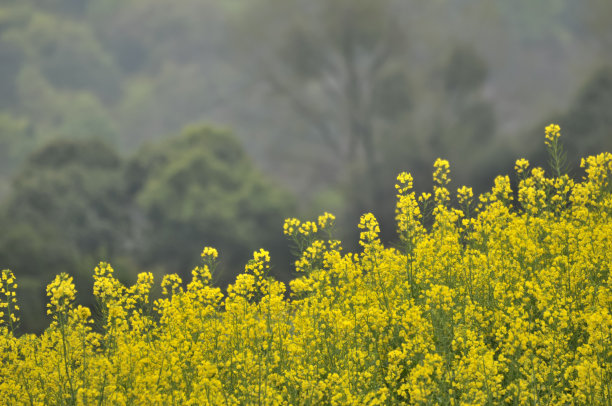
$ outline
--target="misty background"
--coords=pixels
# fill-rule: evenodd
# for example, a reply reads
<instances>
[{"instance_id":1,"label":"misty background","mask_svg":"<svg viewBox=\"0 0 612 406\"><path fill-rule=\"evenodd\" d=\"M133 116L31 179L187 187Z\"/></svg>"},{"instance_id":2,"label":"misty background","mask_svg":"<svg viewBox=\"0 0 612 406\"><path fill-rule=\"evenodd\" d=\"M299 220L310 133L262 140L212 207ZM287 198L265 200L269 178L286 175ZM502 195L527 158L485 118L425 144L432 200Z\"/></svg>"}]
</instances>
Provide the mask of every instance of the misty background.
<instances>
[{"instance_id":1,"label":"misty background","mask_svg":"<svg viewBox=\"0 0 612 406\"><path fill-rule=\"evenodd\" d=\"M232 282L256 248L272 250L274 276L288 282L294 275L289 244L281 233L285 217L311 218L326 210L337 215L337 234L349 249L354 245L358 218L364 212L374 212L381 222L384 239L394 241L395 176L402 171L412 172L418 192L431 190L432 163L438 156L450 160L453 190L466 183L479 192L489 188L495 175L511 173L515 159L526 156L535 165L546 165L542 128L551 121L560 124L572 175L580 177L579 157L612 149L612 3L605 0L578 2L570 0L459 0L453 1L355 0L0 0L0 268L11 268L18 279L23 331L40 331L48 322L44 317L45 287L59 271L75 276L81 303L91 304L91 276L98 261L111 261L122 282L131 283L139 271L176 272L187 280L203 246L218 247L222 261L215 282L222 286Z\"/></svg>"}]
</instances>

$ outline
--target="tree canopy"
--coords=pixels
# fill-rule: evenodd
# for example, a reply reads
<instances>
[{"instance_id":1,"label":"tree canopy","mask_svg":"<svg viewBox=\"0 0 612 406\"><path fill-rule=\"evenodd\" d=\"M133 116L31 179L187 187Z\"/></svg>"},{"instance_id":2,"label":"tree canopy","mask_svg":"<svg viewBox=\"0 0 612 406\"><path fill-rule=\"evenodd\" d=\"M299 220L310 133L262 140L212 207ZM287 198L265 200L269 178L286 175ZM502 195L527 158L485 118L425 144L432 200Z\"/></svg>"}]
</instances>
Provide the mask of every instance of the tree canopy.
<instances>
[{"instance_id":1,"label":"tree canopy","mask_svg":"<svg viewBox=\"0 0 612 406\"><path fill-rule=\"evenodd\" d=\"M142 250L140 254L144 264L162 264L166 269L185 274L197 263L199 250L205 245L217 247L223 254L224 270L219 276L219 282L227 284L238 271L240 266L260 245L278 251L285 245L281 234L283 218L289 213L291 199L288 194L265 178L256 168L237 139L228 131L206 126L188 127L180 134L162 142L145 147L129 162L126 177L135 205L146 220L140 226L138 230Z\"/></svg>"}]
</instances>

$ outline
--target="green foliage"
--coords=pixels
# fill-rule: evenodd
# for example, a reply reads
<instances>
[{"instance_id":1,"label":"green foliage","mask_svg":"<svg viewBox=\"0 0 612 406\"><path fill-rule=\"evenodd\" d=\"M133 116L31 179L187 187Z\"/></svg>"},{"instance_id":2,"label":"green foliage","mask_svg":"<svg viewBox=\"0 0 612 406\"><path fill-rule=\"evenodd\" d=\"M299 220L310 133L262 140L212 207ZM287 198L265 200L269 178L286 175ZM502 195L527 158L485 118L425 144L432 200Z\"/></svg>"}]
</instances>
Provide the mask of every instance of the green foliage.
<instances>
[{"instance_id":1,"label":"green foliage","mask_svg":"<svg viewBox=\"0 0 612 406\"><path fill-rule=\"evenodd\" d=\"M271 184L255 167L236 138L228 132L208 127L191 127L180 135L144 148L126 163L116 150L99 139L56 139L31 154L26 163L14 177L11 191L0 210L0 263L31 279L27 289L28 295L40 297L42 284L47 282L48 275L64 271L76 276L77 282L88 292L91 278L82 274L96 262L102 260L117 260L123 263L122 276L129 280L136 267L153 267L163 271L189 270L197 261L202 244L211 244L223 249L230 254L215 282L228 284L259 243L277 253L283 262L276 272L277 277L288 281L288 252L280 232L282 221L292 206L290 197L279 188ZM40 320L32 320L26 316L24 322L26 329L41 329ZM36 314L38 310L27 304L24 309L25 314Z\"/></svg>"},{"instance_id":2,"label":"green foliage","mask_svg":"<svg viewBox=\"0 0 612 406\"><path fill-rule=\"evenodd\" d=\"M87 26L67 19L61 19L56 16L36 13L32 15L27 25L12 33L7 33L6 36L18 37L21 43L28 52L29 62L39 67L44 76L54 86L60 89L85 89L94 93L104 100L111 100L119 96L120 90L118 73L110 57L103 49Z\"/></svg>"},{"instance_id":3,"label":"green foliage","mask_svg":"<svg viewBox=\"0 0 612 406\"><path fill-rule=\"evenodd\" d=\"M17 118L11 115L4 113L0 113L0 177L9 175L17 165L23 159L25 152L29 148L32 141L31 133L26 119L22 118Z\"/></svg>"},{"instance_id":4,"label":"green foliage","mask_svg":"<svg viewBox=\"0 0 612 406\"><path fill-rule=\"evenodd\" d=\"M15 178L13 192L7 203L6 212L14 220L20 220L35 227L41 224L49 224L57 231L58 237L85 253L91 253L101 250L107 250L111 253L118 249L119 236L125 235L125 231L116 226L125 223L125 199L121 193L120 181L121 177L121 162L117 152L98 140L81 140L75 141L59 140L49 144L31 156L27 164Z\"/></svg>"},{"instance_id":5,"label":"green foliage","mask_svg":"<svg viewBox=\"0 0 612 406\"><path fill-rule=\"evenodd\" d=\"M189 269L197 263L199 250L203 244L214 246L229 253L224 275L218 275L220 283L226 284L241 270L240 266L259 244L277 250L285 244L278 236L283 217L291 206L288 195L267 181L254 166L235 137L226 131L208 127L190 127L177 136L145 148L131 160L127 173L128 190L134 195L135 204L146 220L139 230L141 254L144 264L161 266L172 271Z\"/></svg>"},{"instance_id":6,"label":"green foliage","mask_svg":"<svg viewBox=\"0 0 612 406\"><path fill-rule=\"evenodd\" d=\"M121 160L117 152L102 142L95 139L84 141L77 141L60 139L46 146L33 154L28 160L29 165L24 172L46 169L59 170L73 165L77 166L88 167L92 169L103 169L118 168Z\"/></svg>"},{"instance_id":7,"label":"green foliage","mask_svg":"<svg viewBox=\"0 0 612 406\"><path fill-rule=\"evenodd\" d=\"M449 95L461 97L465 97L464 95L476 90L482 86L487 75L487 68L485 62L472 49L463 47L457 47L451 54L444 71L444 82L445 90Z\"/></svg>"},{"instance_id":8,"label":"green foliage","mask_svg":"<svg viewBox=\"0 0 612 406\"><path fill-rule=\"evenodd\" d=\"M16 89L16 79L24 60L23 50L13 43L4 39L0 35L0 59L2 62L0 65L0 109L10 108L16 101L17 92Z\"/></svg>"},{"instance_id":9,"label":"green foliage","mask_svg":"<svg viewBox=\"0 0 612 406\"><path fill-rule=\"evenodd\" d=\"M87 289L92 278L84 271L101 258L118 258L122 253L130 232L126 200L121 185L122 163L118 153L107 145L97 140L58 140L50 143L33 154L15 177L10 195L6 199L0 211L0 263L10 266L20 274L32 278L26 293L34 298L40 297L48 277L61 270L78 276L78 284ZM41 304L40 299L24 305L25 314L36 314L41 310L35 307ZM23 323L27 329L40 329L42 320L25 318Z\"/></svg>"}]
</instances>

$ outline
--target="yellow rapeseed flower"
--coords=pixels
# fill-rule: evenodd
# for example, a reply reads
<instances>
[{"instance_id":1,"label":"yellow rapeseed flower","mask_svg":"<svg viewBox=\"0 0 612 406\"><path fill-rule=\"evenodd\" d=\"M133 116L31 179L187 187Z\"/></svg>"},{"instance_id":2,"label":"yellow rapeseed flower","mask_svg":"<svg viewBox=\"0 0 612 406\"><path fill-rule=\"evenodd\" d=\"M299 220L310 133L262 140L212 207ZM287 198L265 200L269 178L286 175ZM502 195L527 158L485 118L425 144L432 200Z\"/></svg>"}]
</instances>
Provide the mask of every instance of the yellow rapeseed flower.
<instances>
[{"instance_id":1,"label":"yellow rapeseed flower","mask_svg":"<svg viewBox=\"0 0 612 406\"><path fill-rule=\"evenodd\" d=\"M549 124L545 129L545 141L546 145L551 146L551 144L557 140L560 136L560 129L559 125L555 124Z\"/></svg>"}]
</instances>

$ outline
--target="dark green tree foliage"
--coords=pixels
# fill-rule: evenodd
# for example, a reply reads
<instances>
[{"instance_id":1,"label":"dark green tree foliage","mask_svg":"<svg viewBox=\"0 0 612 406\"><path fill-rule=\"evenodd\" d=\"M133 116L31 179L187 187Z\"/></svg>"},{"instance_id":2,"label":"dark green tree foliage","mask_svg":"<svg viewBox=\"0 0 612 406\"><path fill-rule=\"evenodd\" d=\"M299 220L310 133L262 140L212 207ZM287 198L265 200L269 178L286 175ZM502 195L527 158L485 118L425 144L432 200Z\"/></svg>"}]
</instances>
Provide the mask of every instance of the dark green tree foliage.
<instances>
[{"instance_id":1,"label":"dark green tree foliage","mask_svg":"<svg viewBox=\"0 0 612 406\"><path fill-rule=\"evenodd\" d=\"M169 272L177 272L185 277L199 260L199 253L204 246L213 246L220 251L222 266L216 282L225 285L236 275L255 249L262 247L282 253L286 244L282 235L282 223L291 205L288 196L278 188L269 183L255 167L236 138L230 132L209 127L191 127L183 131L180 135L143 148L130 162L126 178L129 191L133 196L142 221L136 223L136 234L138 238L139 256L145 266L160 266ZM279 263L276 272L283 279L287 279L288 263Z\"/></svg>"},{"instance_id":2,"label":"dark green tree foliage","mask_svg":"<svg viewBox=\"0 0 612 406\"><path fill-rule=\"evenodd\" d=\"M32 306L24 304L24 324L27 329L40 329L43 321L30 315L41 314L44 295L44 287L57 272L70 272L85 292L90 292L91 271L97 261L115 258L122 253L128 231L127 204L121 183L122 175L122 162L116 151L100 141L94 140L58 140L50 143L32 155L14 179L12 191L2 206L0 221L2 228L0 235L0 263L3 268L9 268L25 280L22 293L32 299Z\"/></svg>"},{"instance_id":3,"label":"dark green tree foliage","mask_svg":"<svg viewBox=\"0 0 612 406\"><path fill-rule=\"evenodd\" d=\"M121 159L115 150L98 140L59 140L49 144L32 155L25 166L15 179L13 193L7 204L7 214L14 220L19 219L34 226L41 224L50 224L62 239L84 253L92 253L103 250L111 254L118 251L120 244L120 236L124 234L120 226L126 222L125 199L121 192Z\"/></svg>"},{"instance_id":4,"label":"dark green tree foliage","mask_svg":"<svg viewBox=\"0 0 612 406\"><path fill-rule=\"evenodd\" d=\"M269 248L280 260L273 271L277 277L288 281L290 274L288 248L282 234L282 224L292 205L289 196L273 185L256 169L235 137L225 131L207 127L193 127L174 137L146 147L126 164L113 148L96 139L55 140L32 154L14 178L11 192L4 201L0 211L0 267L13 269L22 282L20 295L31 298L23 307L25 331L37 331L43 328L44 288L54 274L64 271L74 275L81 292L91 292L91 271L98 261L113 261L120 278L130 282L138 268L180 273L187 278L192 267L200 261L199 254L205 245L218 248L222 261L216 282L225 286L239 272L255 250L261 247ZM80 300L91 305L91 296L85 293Z\"/></svg>"},{"instance_id":5,"label":"dark green tree foliage","mask_svg":"<svg viewBox=\"0 0 612 406\"><path fill-rule=\"evenodd\" d=\"M50 143L32 155L14 180L12 193L3 207L5 216L13 223L36 230L60 240L69 247L85 255L103 252L112 255L120 250L125 230L121 225L126 223L126 201L121 190L121 161L117 152L98 140L59 140ZM2 261L20 272L31 274L41 273L40 267L34 262L38 256L30 256L26 262L18 266Z\"/></svg>"},{"instance_id":6,"label":"dark green tree foliage","mask_svg":"<svg viewBox=\"0 0 612 406\"><path fill-rule=\"evenodd\" d=\"M87 26L70 20L63 20L51 15L39 14L34 14L27 25L23 29L21 37L25 44L30 48L32 61L39 68L49 82L58 89L79 90L86 90L95 94L104 101L116 100L120 95L120 77L112 59L105 51Z\"/></svg>"}]
</instances>

